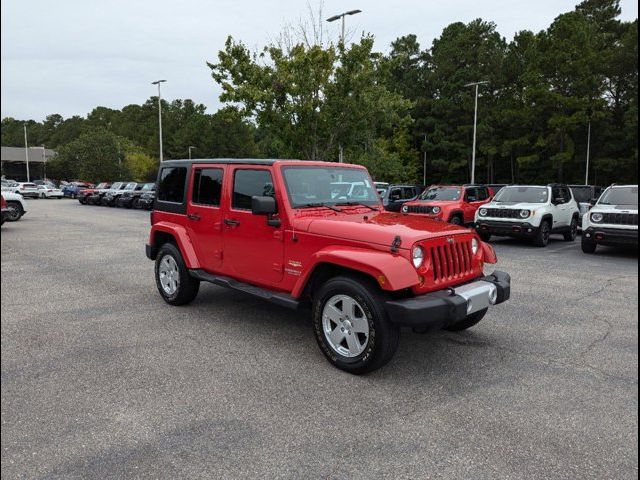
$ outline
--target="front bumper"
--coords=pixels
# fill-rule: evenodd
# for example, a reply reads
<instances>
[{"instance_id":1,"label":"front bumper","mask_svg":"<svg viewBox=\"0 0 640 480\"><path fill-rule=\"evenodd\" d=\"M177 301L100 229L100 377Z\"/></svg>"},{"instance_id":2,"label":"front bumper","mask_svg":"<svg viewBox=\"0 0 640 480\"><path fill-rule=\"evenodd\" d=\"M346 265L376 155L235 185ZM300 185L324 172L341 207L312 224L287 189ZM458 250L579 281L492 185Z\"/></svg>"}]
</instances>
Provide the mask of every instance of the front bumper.
<instances>
[{"instance_id":1,"label":"front bumper","mask_svg":"<svg viewBox=\"0 0 640 480\"><path fill-rule=\"evenodd\" d=\"M600 245L609 246L638 246L638 229L626 229L600 228L592 226L583 231L583 237L589 241L594 242Z\"/></svg>"},{"instance_id":2,"label":"front bumper","mask_svg":"<svg viewBox=\"0 0 640 480\"><path fill-rule=\"evenodd\" d=\"M477 231L499 236L524 237L534 237L537 233L539 227L533 225L527 222L499 221L485 220L478 220L475 226Z\"/></svg>"},{"instance_id":3,"label":"front bumper","mask_svg":"<svg viewBox=\"0 0 640 480\"><path fill-rule=\"evenodd\" d=\"M507 301L510 297L510 277L506 272L496 271L492 274L478 279L470 283L453 288L430 293L410 298L386 301L385 305L390 321L395 324L400 326L419 327L432 329L443 328L453 324L476 312Z\"/></svg>"},{"instance_id":4,"label":"front bumper","mask_svg":"<svg viewBox=\"0 0 640 480\"><path fill-rule=\"evenodd\" d=\"M122 207L128 206L132 204L134 198L130 197L118 197L115 203L116 203L117 206Z\"/></svg>"}]
</instances>

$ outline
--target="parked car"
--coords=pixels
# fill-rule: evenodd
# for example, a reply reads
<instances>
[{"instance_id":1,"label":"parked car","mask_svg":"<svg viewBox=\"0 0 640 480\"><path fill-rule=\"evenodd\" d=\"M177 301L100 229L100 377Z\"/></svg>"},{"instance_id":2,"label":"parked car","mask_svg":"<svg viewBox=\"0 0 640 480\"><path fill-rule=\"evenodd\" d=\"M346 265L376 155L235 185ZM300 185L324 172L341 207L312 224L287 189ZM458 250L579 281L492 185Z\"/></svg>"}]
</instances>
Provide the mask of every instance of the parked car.
<instances>
[{"instance_id":1,"label":"parked car","mask_svg":"<svg viewBox=\"0 0 640 480\"><path fill-rule=\"evenodd\" d=\"M91 205L101 205L101 201L103 196L113 188L120 188L123 184L123 182L116 182L112 184L107 183L100 184L103 188L95 188L92 193L85 195L85 203Z\"/></svg>"},{"instance_id":2,"label":"parked car","mask_svg":"<svg viewBox=\"0 0 640 480\"><path fill-rule=\"evenodd\" d=\"M484 185L434 185L427 189L417 198L404 204L402 208L402 213L421 215L431 219L444 221L458 225L469 225L473 223L477 209L489 202L492 196L492 191Z\"/></svg>"},{"instance_id":3,"label":"parked car","mask_svg":"<svg viewBox=\"0 0 640 480\"><path fill-rule=\"evenodd\" d=\"M133 190L126 190L117 198L116 202L116 206L120 207L129 208L138 208L138 204L142 195L151 191L155 190L155 183L138 183Z\"/></svg>"},{"instance_id":4,"label":"parked car","mask_svg":"<svg viewBox=\"0 0 640 480\"><path fill-rule=\"evenodd\" d=\"M397 185L390 185L381 193L379 188L378 192L382 200L385 210L390 211L399 212L404 204L409 201L416 199L418 195L423 191L422 187L414 185Z\"/></svg>"},{"instance_id":5,"label":"parked car","mask_svg":"<svg viewBox=\"0 0 640 480\"><path fill-rule=\"evenodd\" d=\"M88 198L96 193L96 192L104 190L105 191L110 188L111 184L107 182L102 182L91 188L86 188L79 191L77 195L77 198L80 204L87 204Z\"/></svg>"},{"instance_id":6,"label":"parked car","mask_svg":"<svg viewBox=\"0 0 640 480\"><path fill-rule=\"evenodd\" d=\"M595 204L604 190L604 187L589 185L570 185L571 190L575 199L578 204L580 215L579 227L582 228L582 220L584 216L590 209L593 204Z\"/></svg>"},{"instance_id":7,"label":"parked car","mask_svg":"<svg viewBox=\"0 0 640 480\"><path fill-rule=\"evenodd\" d=\"M323 354L336 367L355 374L366 373L387 364L396 350L401 326L463 330L477 324L493 306L510 298L510 276L498 271L485 277L483 267L496 262L495 251L470 229L417 217L384 211L378 195L365 167L327 162L222 159L202 161L163 161L158 174L156 198L146 255L155 262L155 281L162 299L172 305L184 305L195 299L202 281L238 290L292 309L311 306L315 337ZM365 189L346 199L333 197L335 177Z\"/></svg>"},{"instance_id":8,"label":"parked car","mask_svg":"<svg viewBox=\"0 0 640 480\"><path fill-rule=\"evenodd\" d=\"M104 206L115 207L118 199L123 193L127 192L131 192L136 188L137 183L133 182L122 182L118 188L113 187L109 189L101 199L100 204Z\"/></svg>"},{"instance_id":9,"label":"parked car","mask_svg":"<svg viewBox=\"0 0 640 480\"><path fill-rule=\"evenodd\" d=\"M12 186L9 191L20 194L24 198L39 198L40 193L37 186L30 182L19 182Z\"/></svg>"},{"instance_id":10,"label":"parked car","mask_svg":"<svg viewBox=\"0 0 640 480\"><path fill-rule=\"evenodd\" d=\"M492 235L517 237L531 239L536 246L547 247L551 234L563 234L565 241L574 241L577 234L579 219L579 209L569 187L565 185L554 184L543 186L507 186L498 193L491 202L477 211L475 220L477 230L484 241L489 241Z\"/></svg>"},{"instance_id":11,"label":"parked car","mask_svg":"<svg viewBox=\"0 0 640 480\"><path fill-rule=\"evenodd\" d=\"M638 185L613 185L603 193L590 211L584 215L583 222L582 247L583 253L594 254L598 245L611 246L633 246L638 247Z\"/></svg>"},{"instance_id":12,"label":"parked car","mask_svg":"<svg viewBox=\"0 0 640 480\"><path fill-rule=\"evenodd\" d=\"M52 181L48 179L40 179L38 180L34 180L32 183L36 184L38 186L44 185L46 186L50 186L53 188L57 188L57 185Z\"/></svg>"},{"instance_id":13,"label":"parked car","mask_svg":"<svg viewBox=\"0 0 640 480\"><path fill-rule=\"evenodd\" d=\"M22 195L14 192L7 191L3 191L2 196L6 202L6 210L3 214L3 219L6 221L15 221L19 220L27 211L27 205Z\"/></svg>"},{"instance_id":14,"label":"parked car","mask_svg":"<svg viewBox=\"0 0 640 480\"><path fill-rule=\"evenodd\" d=\"M386 190L389 188L390 184L387 182L374 182L375 187L380 196L382 197Z\"/></svg>"},{"instance_id":15,"label":"parked car","mask_svg":"<svg viewBox=\"0 0 640 480\"><path fill-rule=\"evenodd\" d=\"M81 191L88 188L92 188L93 186L92 184L81 182L70 182L63 186L62 191L64 196L69 198L76 199Z\"/></svg>"},{"instance_id":16,"label":"parked car","mask_svg":"<svg viewBox=\"0 0 640 480\"><path fill-rule=\"evenodd\" d=\"M152 189L141 194L138 202L132 206L134 208L138 208L146 210L152 210L155 199L155 183L153 189Z\"/></svg>"},{"instance_id":17,"label":"parked car","mask_svg":"<svg viewBox=\"0 0 640 480\"><path fill-rule=\"evenodd\" d=\"M6 218L9 213L9 209L8 209L6 200L5 200L4 196L0 195L0 209L1 215L0 220L0 224L4 224L6 220Z\"/></svg>"},{"instance_id":18,"label":"parked car","mask_svg":"<svg viewBox=\"0 0 640 480\"><path fill-rule=\"evenodd\" d=\"M42 184L37 186L39 193L39 198L54 198L59 199L65 197L61 189L52 186L47 184Z\"/></svg>"}]
</instances>

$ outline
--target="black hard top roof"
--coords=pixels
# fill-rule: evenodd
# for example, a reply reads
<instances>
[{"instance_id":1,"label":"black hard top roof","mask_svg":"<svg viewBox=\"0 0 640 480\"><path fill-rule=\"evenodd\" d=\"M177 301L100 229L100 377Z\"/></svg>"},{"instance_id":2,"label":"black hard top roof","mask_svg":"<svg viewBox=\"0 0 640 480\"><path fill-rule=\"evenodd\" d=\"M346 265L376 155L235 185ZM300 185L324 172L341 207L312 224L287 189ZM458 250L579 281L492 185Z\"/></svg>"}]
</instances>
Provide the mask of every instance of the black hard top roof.
<instances>
[{"instance_id":1,"label":"black hard top roof","mask_svg":"<svg viewBox=\"0 0 640 480\"><path fill-rule=\"evenodd\" d=\"M199 164L213 163L220 164L241 164L264 165L273 165L278 159L259 159L251 158L245 159L223 158L212 158L210 159L185 159L167 160L162 162L162 166L175 165L187 166L194 163Z\"/></svg>"}]
</instances>

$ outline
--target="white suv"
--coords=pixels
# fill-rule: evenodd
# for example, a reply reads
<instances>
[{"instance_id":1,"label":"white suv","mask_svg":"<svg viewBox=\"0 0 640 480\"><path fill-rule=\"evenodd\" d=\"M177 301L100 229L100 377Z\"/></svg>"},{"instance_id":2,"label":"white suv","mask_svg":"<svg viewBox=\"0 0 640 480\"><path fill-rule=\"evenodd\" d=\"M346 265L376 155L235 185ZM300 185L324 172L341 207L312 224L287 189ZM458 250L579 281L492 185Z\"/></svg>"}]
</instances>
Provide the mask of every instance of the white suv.
<instances>
[{"instance_id":1,"label":"white suv","mask_svg":"<svg viewBox=\"0 0 640 480\"><path fill-rule=\"evenodd\" d=\"M584 215L583 220L582 251L589 254L595 253L597 245L616 246L638 246L638 185L611 185L602 195L589 212Z\"/></svg>"},{"instance_id":2,"label":"white suv","mask_svg":"<svg viewBox=\"0 0 640 480\"><path fill-rule=\"evenodd\" d=\"M551 234L559 233L564 236L565 241L574 241L576 237L579 223L579 208L569 187L565 185L552 184L545 186L507 186L500 190L491 202L478 209L475 216L476 229L483 240L488 241L492 235L507 236L532 239L535 245L541 247L547 246Z\"/></svg>"}]
</instances>

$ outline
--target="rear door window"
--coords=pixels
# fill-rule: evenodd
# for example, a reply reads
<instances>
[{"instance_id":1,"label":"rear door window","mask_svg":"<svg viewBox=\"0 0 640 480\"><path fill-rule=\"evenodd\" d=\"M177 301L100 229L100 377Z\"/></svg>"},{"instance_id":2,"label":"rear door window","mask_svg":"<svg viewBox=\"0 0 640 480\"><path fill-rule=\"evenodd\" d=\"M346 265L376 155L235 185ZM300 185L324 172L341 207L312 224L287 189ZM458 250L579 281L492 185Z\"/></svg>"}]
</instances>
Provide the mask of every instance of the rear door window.
<instances>
[{"instance_id":1,"label":"rear door window","mask_svg":"<svg viewBox=\"0 0 640 480\"><path fill-rule=\"evenodd\" d=\"M223 172L222 168L198 168L194 170L192 194L192 202L196 204L212 206L220 206L222 186Z\"/></svg>"},{"instance_id":2,"label":"rear door window","mask_svg":"<svg viewBox=\"0 0 640 480\"><path fill-rule=\"evenodd\" d=\"M235 171L232 204L232 209L247 210L251 210L252 206L252 196L268 196L275 197L275 191L271 174L268 170L258 170L240 169Z\"/></svg>"}]
</instances>

